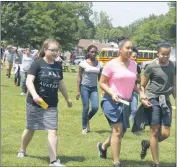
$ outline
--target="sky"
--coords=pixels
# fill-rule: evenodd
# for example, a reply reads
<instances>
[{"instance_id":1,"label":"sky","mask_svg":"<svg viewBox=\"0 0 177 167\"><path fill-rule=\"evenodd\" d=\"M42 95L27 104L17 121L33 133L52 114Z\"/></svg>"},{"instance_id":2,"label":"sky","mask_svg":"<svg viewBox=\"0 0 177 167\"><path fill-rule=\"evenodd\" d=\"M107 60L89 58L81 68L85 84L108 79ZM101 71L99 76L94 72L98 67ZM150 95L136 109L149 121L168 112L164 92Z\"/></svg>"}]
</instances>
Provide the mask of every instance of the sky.
<instances>
[{"instance_id":1,"label":"sky","mask_svg":"<svg viewBox=\"0 0 177 167\"><path fill-rule=\"evenodd\" d=\"M93 11L97 11L98 13L101 11L102 11L106 12L109 17L112 18L112 23L114 27L121 26L125 26L130 24L136 20L142 18L147 17L151 14L159 15L162 14L166 14L169 10L169 8L167 2L93 2Z\"/></svg>"}]
</instances>

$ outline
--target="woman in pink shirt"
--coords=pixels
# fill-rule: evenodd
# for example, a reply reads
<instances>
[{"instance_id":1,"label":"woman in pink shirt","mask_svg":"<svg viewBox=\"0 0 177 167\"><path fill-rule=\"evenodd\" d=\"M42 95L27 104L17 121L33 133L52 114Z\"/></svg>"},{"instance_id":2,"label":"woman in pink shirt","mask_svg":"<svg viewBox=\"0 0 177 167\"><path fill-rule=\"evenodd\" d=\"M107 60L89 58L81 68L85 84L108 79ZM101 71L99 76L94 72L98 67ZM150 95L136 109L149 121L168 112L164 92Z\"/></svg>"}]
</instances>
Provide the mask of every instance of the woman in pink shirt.
<instances>
[{"instance_id":1,"label":"woman in pink shirt","mask_svg":"<svg viewBox=\"0 0 177 167\"><path fill-rule=\"evenodd\" d=\"M132 93L135 86L136 77L137 69L137 65L135 61L129 60L132 53L132 44L130 40L124 38L119 44L119 57L116 58L107 63L104 68L99 82L100 88L104 90L105 94L101 103L102 109L112 129L112 134L103 144L98 142L97 146L99 150L100 158L106 158L107 148L111 145L114 167L123 167L120 163L119 159L121 144L121 140L125 131L129 126L129 115L130 117L129 103L131 99ZM127 103L123 104L122 100L123 100Z\"/></svg>"}]
</instances>

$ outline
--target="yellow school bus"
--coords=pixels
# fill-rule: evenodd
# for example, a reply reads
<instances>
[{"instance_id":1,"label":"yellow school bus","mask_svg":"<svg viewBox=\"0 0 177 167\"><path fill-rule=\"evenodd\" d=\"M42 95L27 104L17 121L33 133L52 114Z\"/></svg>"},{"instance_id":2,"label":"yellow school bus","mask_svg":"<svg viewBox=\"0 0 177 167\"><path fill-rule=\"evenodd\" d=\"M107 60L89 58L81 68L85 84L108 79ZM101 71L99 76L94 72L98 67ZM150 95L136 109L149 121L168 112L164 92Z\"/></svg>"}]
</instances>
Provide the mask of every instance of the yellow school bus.
<instances>
[{"instance_id":1,"label":"yellow school bus","mask_svg":"<svg viewBox=\"0 0 177 167\"><path fill-rule=\"evenodd\" d=\"M157 51L145 50L139 50L139 55L137 57L137 63L140 64L143 62L147 61L151 61L155 59L156 57L156 55Z\"/></svg>"},{"instance_id":2,"label":"yellow school bus","mask_svg":"<svg viewBox=\"0 0 177 167\"><path fill-rule=\"evenodd\" d=\"M118 57L118 53L119 49L117 48L102 48L97 57L97 60L103 63L104 66L106 63L114 58Z\"/></svg>"},{"instance_id":3,"label":"yellow school bus","mask_svg":"<svg viewBox=\"0 0 177 167\"><path fill-rule=\"evenodd\" d=\"M104 66L106 63L114 58L118 57L118 55L119 49L117 48L102 48L100 52L98 53L97 60L103 63ZM154 60L156 57L156 55L157 51L145 50L139 50L139 55L137 57L137 63L140 64L143 62L150 61Z\"/></svg>"}]
</instances>

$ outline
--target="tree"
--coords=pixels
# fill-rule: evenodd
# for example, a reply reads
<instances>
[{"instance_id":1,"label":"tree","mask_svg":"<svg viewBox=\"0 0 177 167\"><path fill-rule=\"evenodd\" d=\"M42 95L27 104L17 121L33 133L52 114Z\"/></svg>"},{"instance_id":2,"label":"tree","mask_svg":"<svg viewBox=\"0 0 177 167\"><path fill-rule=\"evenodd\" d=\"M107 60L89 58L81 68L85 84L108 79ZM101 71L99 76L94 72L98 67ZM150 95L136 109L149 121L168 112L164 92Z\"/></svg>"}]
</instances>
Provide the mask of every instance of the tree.
<instances>
[{"instance_id":1,"label":"tree","mask_svg":"<svg viewBox=\"0 0 177 167\"><path fill-rule=\"evenodd\" d=\"M53 38L57 39L60 43L63 50L71 50L77 43L80 38L81 33L86 34L86 36L94 36L94 27L92 23L89 18L92 13L90 9L93 3L87 2L27 2L2 2L1 10L2 16L2 40L6 40L10 43L17 45L26 46L30 43L34 46L33 47L39 48L44 40L48 38Z\"/></svg>"}]
</instances>

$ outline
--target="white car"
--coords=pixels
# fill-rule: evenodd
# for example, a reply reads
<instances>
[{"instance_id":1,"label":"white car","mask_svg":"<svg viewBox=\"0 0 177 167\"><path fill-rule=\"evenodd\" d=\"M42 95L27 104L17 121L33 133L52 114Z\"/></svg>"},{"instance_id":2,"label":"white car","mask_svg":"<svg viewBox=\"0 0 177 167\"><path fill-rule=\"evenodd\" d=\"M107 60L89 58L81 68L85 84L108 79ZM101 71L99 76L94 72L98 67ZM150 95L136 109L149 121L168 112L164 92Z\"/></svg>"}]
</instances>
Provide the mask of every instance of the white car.
<instances>
[{"instance_id":1,"label":"white car","mask_svg":"<svg viewBox=\"0 0 177 167\"><path fill-rule=\"evenodd\" d=\"M75 58L74 61L73 61L75 65L79 65L79 63L85 59L85 56L79 56Z\"/></svg>"}]
</instances>

